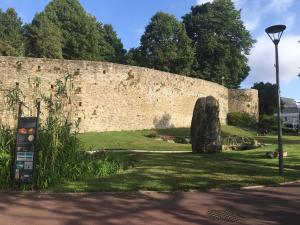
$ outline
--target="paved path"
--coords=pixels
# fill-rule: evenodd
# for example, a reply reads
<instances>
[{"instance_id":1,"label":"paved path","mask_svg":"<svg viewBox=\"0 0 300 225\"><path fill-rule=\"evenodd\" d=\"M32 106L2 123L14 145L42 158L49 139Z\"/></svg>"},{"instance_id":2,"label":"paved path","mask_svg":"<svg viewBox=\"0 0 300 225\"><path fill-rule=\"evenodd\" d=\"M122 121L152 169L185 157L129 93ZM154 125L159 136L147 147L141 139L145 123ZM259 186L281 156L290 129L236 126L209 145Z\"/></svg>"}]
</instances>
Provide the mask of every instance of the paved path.
<instances>
[{"instance_id":1,"label":"paved path","mask_svg":"<svg viewBox=\"0 0 300 225\"><path fill-rule=\"evenodd\" d=\"M259 188L247 190L229 191L187 192L162 193L154 192L120 193L88 193L74 194L12 193L0 192L0 225L92 225L105 224L109 225L120 224L125 225L129 224L146 225L161 225L208 224L239 224L260 225L265 224L276 225L280 224L285 225L300 225L300 183L297 183L278 187ZM230 222L218 221L217 217Z\"/></svg>"}]
</instances>

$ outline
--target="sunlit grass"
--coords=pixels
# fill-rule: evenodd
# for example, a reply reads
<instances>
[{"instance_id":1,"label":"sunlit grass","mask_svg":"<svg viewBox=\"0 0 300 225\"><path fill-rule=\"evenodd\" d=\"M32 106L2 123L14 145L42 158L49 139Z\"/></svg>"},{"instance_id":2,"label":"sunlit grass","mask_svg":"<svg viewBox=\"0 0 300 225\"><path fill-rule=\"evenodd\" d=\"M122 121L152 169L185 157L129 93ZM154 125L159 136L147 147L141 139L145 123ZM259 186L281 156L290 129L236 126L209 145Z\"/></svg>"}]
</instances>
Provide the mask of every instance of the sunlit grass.
<instances>
[{"instance_id":1,"label":"sunlit grass","mask_svg":"<svg viewBox=\"0 0 300 225\"><path fill-rule=\"evenodd\" d=\"M125 160L134 161L134 166L115 174L100 178L92 178L77 182L69 182L55 187L53 191L125 191L146 190L169 191L181 190L185 191L190 190L204 190L212 188L233 188L254 185L271 185L294 180L300 179L300 137L296 136L284 136L284 150L288 152L288 157L284 158L285 166L284 176L278 175L278 159L267 159L264 154L268 151L275 151L277 147L276 144L276 136L271 136L257 137L255 132L229 126L227 126L222 129L223 136L232 135L237 135L248 136L257 138L260 142L269 144L267 146L253 150L233 152L225 152L218 154L194 154L190 152L183 153L120 153ZM160 141L144 136L154 131L130 131L126 132L114 132L87 134L81 136L82 140L87 140L102 148L114 147L109 143L117 140L123 148L128 149L171 150L180 150L185 149L191 152L190 145L177 144ZM171 130L156 131L164 135L188 136L189 129Z\"/></svg>"}]
</instances>

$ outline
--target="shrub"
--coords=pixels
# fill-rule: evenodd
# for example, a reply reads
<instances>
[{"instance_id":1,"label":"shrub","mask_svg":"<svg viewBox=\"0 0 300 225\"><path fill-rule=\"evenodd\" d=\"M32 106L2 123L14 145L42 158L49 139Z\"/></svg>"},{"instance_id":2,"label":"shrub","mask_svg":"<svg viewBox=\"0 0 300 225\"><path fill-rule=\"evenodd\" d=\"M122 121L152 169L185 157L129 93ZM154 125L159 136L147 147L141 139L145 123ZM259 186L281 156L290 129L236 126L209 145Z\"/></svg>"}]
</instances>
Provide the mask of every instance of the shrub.
<instances>
[{"instance_id":1,"label":"shrub","mask_svg":"<svg viewBox=\"0 0 300 225\"><path fill-rule=\"evenodd\" d=\"M276 117L272 115L268 115L264 114L265 115L260 115L259 124L259 131L263 133L268 133L275 129L276 129L277 125L277 121Z\"/></svg>"},{"instance_id":2,"label":"shrub","mask_svg":"<svg viewBox=\"0 0 300 225\"><path fill-rule=\"evenodd\" d=\"M73 181L82 179L86 177L100 177L115 173L123 168L123 161L118 155L110 153L106 153L100 156L98 155L87 156L80 149L81 144L76 137L76 133L71 130L71 124L62 124L57 121L52 121L51 123L41 127L38 134L37 145L37 151L36 178L35 187L38 189L45 189L53 185L66 181ZM15 135L13 129L6 127L0 127L0 189L8 189L11 182L11 162L13 149L15 141Z\"/></svg>"},{"instance_id":3,"label":"shrub","mask_svg":"<svg viewBox=\"0 0 300 225\"><path fill-rule=\"evenodd\" d=\"M144 136L150 138L156 138L160 136L158 135L157 131L153 130L155 131L152 131Z\"/></svg>"},{"instance_id":4,"label":"shrub","mask_svg":"<svg viewBox=\"0 0 300 225\"><path fill-rule=\"evenodd\" d=\"M10 171L11 159L10 154L2 152L0 152L0 190L3 189L7 189L9 187L10 181Z\"/></svg>"},{"instance_id":5,"label":"shrub","mask_svg":"<svg viewBox=\"0 0 300 225\"><path fill-rule=\"evenodd\" d=\"M0 189L5 189L9 187L10 181L11 157L11 155L14 145L14 135L13 130L8 127L4 126L1 126L0 129Z\"/></svg>"},{"instance_id":6,"label":"shrub","mask_svg":"<svg viewBox=\"0 0 300 225\"><path fill-rule=\"evenodd\" d=\"M231 112L227 114L227 121L228 125L236 126L240 127L253 128L253 129L257 128L257 121L256 117L249 114L245 112Z\"/></svg>"},{"instance_id":7,"label":"shrub","mask_svg":"<svg viewBox=\"0 0 300 225\"><path fill-rule=\"evenodd\" d=\"M88 162L85 166L86 174L86 176L99 177L105 176L111 174L113 174L117 172L122 168L124 167L123 161L118 154L114 153L109 153L105 152L105 154L102 154L99 158L99 155L95 154L91 156Z\"/></svg>"}]
</instances>

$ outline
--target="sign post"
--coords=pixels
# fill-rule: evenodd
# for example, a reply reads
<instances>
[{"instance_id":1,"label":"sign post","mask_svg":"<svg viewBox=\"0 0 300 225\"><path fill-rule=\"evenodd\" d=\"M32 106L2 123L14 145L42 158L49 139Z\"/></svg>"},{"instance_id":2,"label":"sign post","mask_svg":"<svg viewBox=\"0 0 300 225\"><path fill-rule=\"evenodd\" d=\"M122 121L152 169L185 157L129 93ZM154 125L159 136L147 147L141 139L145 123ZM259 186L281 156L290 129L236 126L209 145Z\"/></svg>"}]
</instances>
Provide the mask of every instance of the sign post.
<instances>
[{"instance_id":1,"label":"sign post","mask_svg":"<svg viewBox=\"0 0 300 225\"><path fill-rule=\"evenodd\" d=\"M37 136L38 124L40 109L40 102L39 99L36 103L37 113L36 117L21 117L21 112L23 103L19 103L18 119L16 135L16 146L14 150L13 176L12 190L15 190L16 185L27 184L31 184L33 190L34 180L34 176L36 160L36 142Z\"/></svg>"}]
</instances>

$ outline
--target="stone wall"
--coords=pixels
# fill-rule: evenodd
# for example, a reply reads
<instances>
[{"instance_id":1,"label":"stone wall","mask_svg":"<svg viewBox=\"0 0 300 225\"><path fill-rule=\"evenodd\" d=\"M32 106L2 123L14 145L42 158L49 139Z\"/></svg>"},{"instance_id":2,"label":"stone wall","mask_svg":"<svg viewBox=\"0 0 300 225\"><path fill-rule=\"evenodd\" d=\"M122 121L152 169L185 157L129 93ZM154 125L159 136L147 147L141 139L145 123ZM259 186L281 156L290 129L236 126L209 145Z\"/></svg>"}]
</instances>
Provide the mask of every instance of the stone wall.
<instances>
[{"instance_id":1,"label":"stone wall","mask_svg":"<svg viewBox=\"0 0 300 225\"><path fill-rule=\"evenodd\" d=\"M34 99L42 94L49 94L56 80L71 74L74 76L71 100L67 103L74 120L81 118L80 132L97 131L130 130L175 127L190 127L194 105L197 98L212 95L220 102L220 119L222 123L226 123L227 112L240 108L257 114L257 92L250 90L242 90L237 93L245 93L252 98L245 102L236 97L235 91L231 91L220 85L205 80L195 79L151 69L103 62L26 58L0 57L0 86L2 90L9 87L14 87L17 83L26 97L24 102L32 108ZM15 120L12 113L5 110L3 92L0 91L0 122L13 124ZM36 80L40 81L37 88L35 84ZM46 107L42 105L42 114ZM27 110L29 115L35 112Z\"/></svg>"},{"instance_id":2,"label":"stone wall","mask_svg":"<svg viewBox=\"0 0 300 225\"><path fill-rule=\"evenodd\" d=\"M229 112L242 112L240 111L246 112L257 117L258 119L258 111L259 107L258 96L258 91L254 89L249 89L245 90L241 89L237 90L232 89L228 91L229 95L229 99L228 103L229 109L228 107Z\"/></svg>"}]
</instances>

